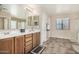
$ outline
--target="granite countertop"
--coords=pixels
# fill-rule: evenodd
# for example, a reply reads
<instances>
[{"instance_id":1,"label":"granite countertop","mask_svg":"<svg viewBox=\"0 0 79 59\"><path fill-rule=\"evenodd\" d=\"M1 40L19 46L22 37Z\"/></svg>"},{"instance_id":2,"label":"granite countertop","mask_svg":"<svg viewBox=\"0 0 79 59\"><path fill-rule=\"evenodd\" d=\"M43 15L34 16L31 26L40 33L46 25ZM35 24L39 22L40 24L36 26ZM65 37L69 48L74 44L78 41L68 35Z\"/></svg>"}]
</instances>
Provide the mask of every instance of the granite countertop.
<instances>
[{"instance_id":1,"label":"granite countertop","mask_svg":"<svg viewBox=\"0 0 79 59\"><path fill-rule=\"evenodd\" d=\"M30 30L32 31L26 31L22 33L17 31L18 32L9 32L9 34L3 35L5 34L1 35L0 33L0 39L3 39L13 37L24 35L31 34L36 32L40 32L40 30L32 30L34 31Z\"/></svg>"}]
</instances>

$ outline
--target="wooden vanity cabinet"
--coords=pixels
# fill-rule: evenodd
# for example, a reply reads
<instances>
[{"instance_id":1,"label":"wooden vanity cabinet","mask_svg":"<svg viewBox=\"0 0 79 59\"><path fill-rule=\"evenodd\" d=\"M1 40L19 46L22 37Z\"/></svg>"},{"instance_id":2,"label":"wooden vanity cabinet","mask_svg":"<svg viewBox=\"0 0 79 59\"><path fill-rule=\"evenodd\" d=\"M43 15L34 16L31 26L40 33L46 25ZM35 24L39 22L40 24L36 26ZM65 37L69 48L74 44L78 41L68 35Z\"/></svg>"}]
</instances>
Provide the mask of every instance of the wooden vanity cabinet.
<instances>
[{"instance_id":1,"label":"wooden vanity cabinet","mask_svg":"<svg viewBox=\"0 0 79 59\"><path fill-rule=\"evenodd\" d=\"M15 37L15 54L23 54L24 52L24 36L19 36Z\"/></svg>"},{"instance_id":2,"label":"wooden vanity cabinet","mask_svg":"<svg viewBox=\"0 0 79 59\"><path fill-rule=\"evenodd\" d=\"M37 37L37 46L40 45L40 32L35 33L37 34L36 39Z\"/></svg>"},{"instance_id":3,"label":"wooden vanity cabinet","mask_svg":"<svg viewBox=\"0 0 79 59\"><path fill-rule=\"evenodd\" d=\"M26 53L27 53L31 51L32 50L33 42L32 34L29 34L25 35L24 47L25 54Z\"/></svg>"},{"instance_id":4,"label":"wooden vanity cabinet","mask_svg":"<svg viewBox=\"0 0 79 59\"><path fill-rule=\"evenodd\" d=\"M37 33L33 33L33 48L36 48L34 47L39 46L40 42L40 32L35 32Z\"/></svg>"},{"instance_id":5,"label":"wooden vanity cabinet","mask_svg":"<svg viewBox=\"0 0 79 59\"><path fill-rule=\"evenodd\" d=\"M37 36L36 38L37 34L38 33L33 33L33 47L34 49L37 45Z\"/></svg>"},{"instance_id":6,"label":"wooden vanity cabinet","mask_svg":"<svg viewBox=\"0 0 79 59\"><path fill-rule=\"evenodd\" d=\"M25 42L24 40L25 44L25 53L28 53L29 52L34 48L38 46L39 46L40 42L40 32L36 32L36 33L25 35Z\"/></svg>"},{"instance_id":7,"label":"wooden vanity cabinet","mask_svg":"<svg viewBox=\"0 0 79 59\"><path fill-rule=\"evenodd\" d=\"M39 46L40 42L40 32L36 32L36 33L29 34L21 36L17 36L12 38L1 39L0 42L0 55L1 53L6 54L22 54L30 52L32 49L38 46Z\"/></svg>"},{"instance_id":8,"label":"wooden vanity cabinet","mask_svg":"<svg viewBox=\"0 0 79 59\"><path fill-rule=\"evenodd\" d=\"M7 38L5 39L1 39L0 42L0 54L10 54L14 53L14 38Z\"/></svg>"}]
</instances>

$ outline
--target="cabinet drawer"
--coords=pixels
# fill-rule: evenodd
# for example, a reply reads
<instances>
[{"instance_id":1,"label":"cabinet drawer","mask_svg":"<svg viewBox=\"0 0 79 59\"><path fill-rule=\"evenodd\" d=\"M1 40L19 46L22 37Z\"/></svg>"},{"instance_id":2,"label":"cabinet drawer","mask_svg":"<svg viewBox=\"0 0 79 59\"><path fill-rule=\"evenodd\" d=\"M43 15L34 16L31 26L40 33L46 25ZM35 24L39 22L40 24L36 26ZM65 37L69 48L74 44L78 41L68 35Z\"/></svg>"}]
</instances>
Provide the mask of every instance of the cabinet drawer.
<instances>
[{"instance_id":1,"label":"cabinet drawer","mask_svg":"<svg viewBox=\"0 0 79 59\"><path fill-rule=\"evenodd\" d=\"M25 38L25 42L32 41L32 37L27 37L29 38Z\"/></svg>"},{"instance_id":2,"label":"cabinet drawer","mask_svg":"<svg viewBox=\"0 0 79 59\"><path fill-rule=\"evenodd\" d=\"M31 51L32 49L32 44L31 44L25 47L25 53L27 53Z\"/></svg>"},{"instance_id":3,"label":"cabinet drawer","mask_svg":"<svg viewBox=\"0 0 79 59\"><path fill-rule=\"evenodd\" d=\"M28 41L30 42L26 42L25 45L26 46L30 45L31 43L32 45L32 41Z\"/></svg>"},{"instance_id":4,"label":"cabinet drawer","mask_svg":"<svg viewBox=\"0 0 79 59\"><path fill-rule=\"evenodd\" d=\"M37 43L33 43L33 47L34 49L37 45Z\"/></svg>"},{"instance_id":5,"label":"cabinet drawer","mask_svg":"<svg viewBox=\"0 0 79 59\"><path fill-rule=\"evenodd\" d=\"M24 36L26 37L32 37L32 34L28 34L26 35Z\"/></svg>"}]
</instances>

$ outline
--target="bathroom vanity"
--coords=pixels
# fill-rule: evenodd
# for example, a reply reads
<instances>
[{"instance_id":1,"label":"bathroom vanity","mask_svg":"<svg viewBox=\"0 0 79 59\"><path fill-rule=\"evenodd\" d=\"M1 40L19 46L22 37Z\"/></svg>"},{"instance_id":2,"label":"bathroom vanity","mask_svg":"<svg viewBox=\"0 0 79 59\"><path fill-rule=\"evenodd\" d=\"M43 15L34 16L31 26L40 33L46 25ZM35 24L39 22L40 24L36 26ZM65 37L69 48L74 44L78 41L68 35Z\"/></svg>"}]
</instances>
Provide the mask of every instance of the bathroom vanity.
<instances>
[{"instance_id":1,"label":"bathroom vanity","mask_svg":"<svg viewBox=\"0 0 79 59\"><path fill-rule=\"evenodd\" d=\"M27 8L22 11L20 11L19 13L19 10L17 15L13 14L9 11L11 8L14 8L12 7L10 7L10 9L5 6L8 6L9 8L9 5L2 5L1 3L1 7L2 7L0 11L0 53L2 53L9 54L7 53L12 54L22 54L30 52L30 51L40 44L40 33L39 28L40 30L39 22L40 24L39 19L39 15L32 14L32 11L27 11L30 9L27 9ZM19 30L21 29L27 29L24 33L23 31L25 30ZM20 12L21 12L22 15L20 15ZM31 29L29 32L28 29ZM38 29L39 30L34 30L34 29ZM16 9L18 10L17 7ZM17 32L20 31L22 32ZM16 31L17 30L19 31ZM15 32L12 32L13 31Z\"/></svg>"},{"instance_id":2,"label":"bathroom vanity","mask_svg":"<svg viewBox=\"0 0 79 59\"><path fill-rule=\"evenodd\" d=\"M36 32L32 31L30 32L26 33L28 32L23 33L13 34L11 34L3 36L0 37L0 53L5 54L21 54L28 53L29 52L40 44L40 31L34 31Z\"/></svg>"}]
</instances>

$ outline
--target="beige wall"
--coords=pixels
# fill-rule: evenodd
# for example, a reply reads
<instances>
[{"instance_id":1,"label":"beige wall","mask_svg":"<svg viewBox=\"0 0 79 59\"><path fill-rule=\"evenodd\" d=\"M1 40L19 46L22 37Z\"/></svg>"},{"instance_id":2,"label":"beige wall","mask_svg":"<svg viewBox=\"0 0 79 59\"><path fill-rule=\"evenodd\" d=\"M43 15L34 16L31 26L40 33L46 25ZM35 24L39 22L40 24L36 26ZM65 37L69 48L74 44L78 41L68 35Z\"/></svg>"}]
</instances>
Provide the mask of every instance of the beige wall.
<instances>
[{"instance_id":1,"label":"beige wall","mask_svg":"<svg viewBox=\"0 0 79 59\"><path fill-rule=\"evenodd\" d=\"M51 16L51 18L50 23L51 21L50 28L51 28L50 31L50 37L54 37L61 38L70 39L72 41L77 42L78 40L77 41L77 36L79 29L78 31L79 27L79 24L78 26L79 22L79 15L77 14L73 14L75 15L72 14L70 15L57 15ZM70 19L70 29L68 30L56 30L56 17L61 17L63 19L64 16L68 16Z\"/></svg>"}]
</instances>

